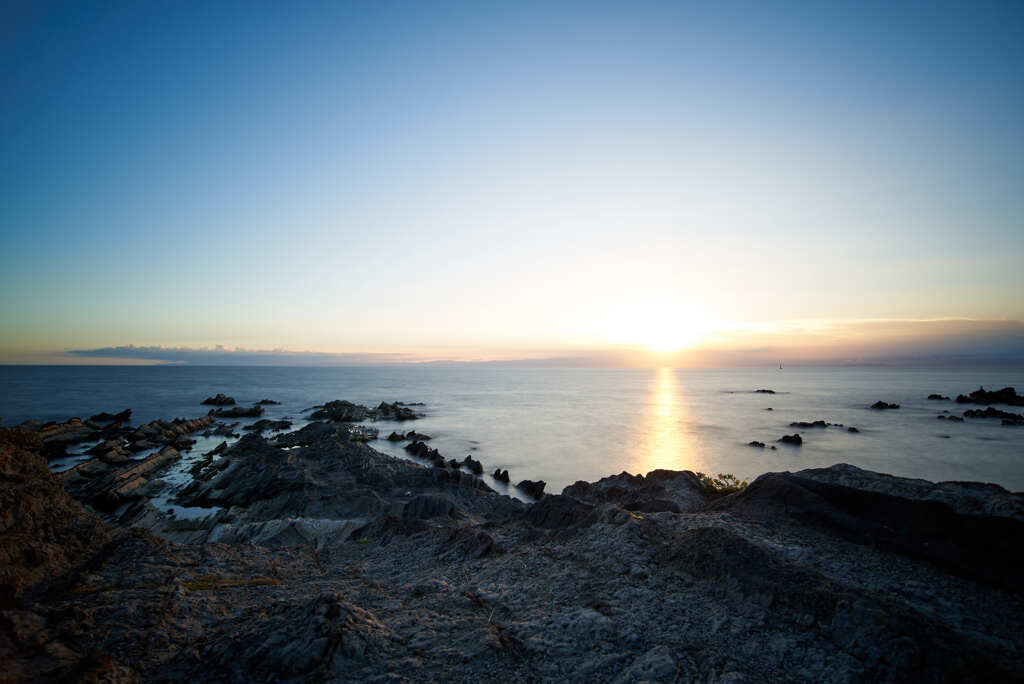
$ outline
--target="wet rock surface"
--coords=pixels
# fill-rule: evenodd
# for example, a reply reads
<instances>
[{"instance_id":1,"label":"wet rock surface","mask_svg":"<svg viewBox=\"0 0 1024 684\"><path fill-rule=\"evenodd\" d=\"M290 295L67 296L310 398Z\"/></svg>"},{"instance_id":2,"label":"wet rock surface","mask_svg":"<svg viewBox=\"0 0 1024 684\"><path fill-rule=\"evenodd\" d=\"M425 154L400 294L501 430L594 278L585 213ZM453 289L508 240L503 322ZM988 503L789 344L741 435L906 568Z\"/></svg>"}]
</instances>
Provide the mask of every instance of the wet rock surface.
<instances>
[{"instance_id":1,"label":"wet rock surface","mask_svg":"<svg viewBox=\"0 0 1024 684\"><path fill-rule=\"evenodd\" d=\"M215 396L204 399L201 403L203 405L224 406L235 405L236 401L234 397L229 397L222 393L219 393Z\"/></svg>"},{"instance_id":2,"label":"wet rock surface","mask_svg":"<svg viewBox=\"0 0 1024 684\"><path fill-rule=\"evenodd\" d=\"M404 402L394 402L390 404L382 401L376 408L370 408L344 400L335 400L315 407L310 417L314 420L329 420L337 422L355 422L369 420L389 420L400 421L411 420L421 417Z\"/></svg>"},{"instance_id":3,"label":"wet rock surface","mask_svg":"<svg viewBox=\"0 0 1024 684\"><path fill-rule=\"evenodd\" d=\"M691 471L653 471L643 476L623 473L542 496L544 483L520 482L538 502L529 505L494 492L464 468L437 468L387 456L353 439L348 426L326 421L269 440L252 433L200 460L179 503L218 506L209 519L176 521L149 511L132 526L105 522L116 516L80 501L135 481L160 477L163 459L174 459L170 444L142 461L98 473L79 489L49 472L38 434L0 429L0 648L6 680L169 681L683 681L1016 681L1024 678L1024 593L1019 584L1024 532L1024 496L990 484L911 480L844 466L763 475L737 494L714 497ZM124 506L145 508L145 484L126 490L143 493Z\"/></svg>"},{"instance_id":4,"label":"wet rock surface","mask_svg":"<svg viewBox=\"0 0 1024 684\"><path fill-rule=\"evenodd\" d=\"M1006 387L1002 389L994 391L986 391L983 387L979 387L979 389L972 392L968 395L959 394L956 398L956 403L972 403L988 405L991 404L1005 404L1013 406L1024 406L1024 396L1018 395L1013 387Z\"/></svg>"},{"instance_id":5,"label":"wet rock surface","mask_svg":"<svg viewBox=\"0 0 1024 684\"><path fill-rule=\"evenodd\" d=\"M899 409L900 405L898 404L885 402L880 400L876 402L869 407L872 409L878 410L893 409Z\"/></svg>"}]
</instances>

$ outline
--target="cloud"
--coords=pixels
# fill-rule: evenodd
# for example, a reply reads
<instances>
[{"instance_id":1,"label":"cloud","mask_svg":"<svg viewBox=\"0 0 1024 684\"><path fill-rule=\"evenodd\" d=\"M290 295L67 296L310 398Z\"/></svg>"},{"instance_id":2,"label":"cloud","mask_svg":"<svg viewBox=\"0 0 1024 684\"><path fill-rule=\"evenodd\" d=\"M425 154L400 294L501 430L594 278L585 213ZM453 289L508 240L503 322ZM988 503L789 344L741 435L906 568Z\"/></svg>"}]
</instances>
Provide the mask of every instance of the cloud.
<instances>
[{"instance_id":1,"label":"cloud","mask_svg":"<svg viewBox=\"0 0 1024 684\"><path fill-rule=\"evenodd\" d=\"M220 345L210 348L169 347L157 346L138 346L130 344L122 346L67 351L70 356L86 359L105 359L119 363L128 360L191 365L316 366L362 365L409 362L417 360L410 355L397 353L336 353L286 350L282 349L256 350L241 348L227 348Z\"/></svg>"}]
</instances>

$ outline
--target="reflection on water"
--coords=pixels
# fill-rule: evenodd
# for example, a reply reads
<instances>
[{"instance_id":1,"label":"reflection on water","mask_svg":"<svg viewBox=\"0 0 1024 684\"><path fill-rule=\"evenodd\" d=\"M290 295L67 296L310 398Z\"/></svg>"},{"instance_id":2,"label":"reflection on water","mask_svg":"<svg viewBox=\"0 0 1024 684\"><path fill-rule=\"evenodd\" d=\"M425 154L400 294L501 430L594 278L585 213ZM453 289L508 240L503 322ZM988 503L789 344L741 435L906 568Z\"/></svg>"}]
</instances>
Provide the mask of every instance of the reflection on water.
<instances>
[{"instance_id":1,"label":"reflection on water","mask_svg":"<svg viewBox=\"0 0 1024 684\"><path fill-rule=\"evenodd\" d=\"M665 367L655 370L651 386L646 419L646 438L637 443L630 458L630 472L644 474L656 469L684 470L701 470L702 463L695 439L687 427L685 397L675 369Z\"/></svg>"}]
</instances>

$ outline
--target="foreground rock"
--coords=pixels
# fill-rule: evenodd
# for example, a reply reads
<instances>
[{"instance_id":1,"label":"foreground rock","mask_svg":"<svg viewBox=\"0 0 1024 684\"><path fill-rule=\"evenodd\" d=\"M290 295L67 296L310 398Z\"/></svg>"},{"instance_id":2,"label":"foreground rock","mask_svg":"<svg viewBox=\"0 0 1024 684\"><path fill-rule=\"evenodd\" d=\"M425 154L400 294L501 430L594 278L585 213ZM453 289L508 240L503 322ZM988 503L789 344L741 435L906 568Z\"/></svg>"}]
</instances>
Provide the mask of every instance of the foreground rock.
<instances>
[{"instance_id":1,"label":"foreground rock","mask_svg":"<svg viewBox=\"0 0 1024 684\"><path fill-rule=\"evenodd\" d=\"M478 487L468 472L419 466L350 441L342 425L328 424L302 437L309 445L285 447L252 434L210 457L188 496L229 507L199 543L177 545L140 530L104 524L64 492L40 455L42 443L26 433L0 431L0 586L0 651L5 679L115 681L672 681L695 682L786 681L1018 681L1024 678L1020 539L1024 537L1024 496L978 483L935 483L891 477L847 466L763 475L740 493L720 498L692 472L658 471L578 483L528 506Z\"/></svg>"}]
</instances>

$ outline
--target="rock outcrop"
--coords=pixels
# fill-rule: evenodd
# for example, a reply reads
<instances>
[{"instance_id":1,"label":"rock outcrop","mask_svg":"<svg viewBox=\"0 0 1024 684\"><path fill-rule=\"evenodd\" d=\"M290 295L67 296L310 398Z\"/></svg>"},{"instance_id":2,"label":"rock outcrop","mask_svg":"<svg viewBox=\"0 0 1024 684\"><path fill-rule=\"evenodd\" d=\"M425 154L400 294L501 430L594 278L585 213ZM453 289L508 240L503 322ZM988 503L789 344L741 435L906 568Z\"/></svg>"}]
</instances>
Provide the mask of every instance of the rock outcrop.
<instances>
[{"instance_id":1,"label":"rock outcrop","mask_svg":"<svg viewBox=\"0 0 1024 684\"><path fill-rule=\"evenodd\" d=\"M1024 396L1018 395L1013 387L1005 387L1002 389L994 391L986 391L983 387L979 387L979 389L972 392L968 395L959 394L956 398L956 403L973 403L986 405L995 404L1005 404L1013 406L1024 406Z\"/></svg>"},{"instance_id":2,"label":"rock outcrop","mask_svg":"<svg viewBox=\"0 0 1024 684\"><path fill-rule=\"evenodd\" d=\"M49 474L38 435L0 430L0 647L4 679L12 681L371 681L456 679L468 681L1018 681L1024 680L1021 569L1024 565L1024 496L990 484L915 481L844 466L763 475L738 493L722 497L708 491L695 472L671 471L616 475L543 496L543 483L520 483L538 502L529 505L491 491L469 471L421 466L352 441L346 427L330 421L267 441L255 433L213 451L194 466L195 480L179 497L179 503L222 507L212 520L167 520L153 527L175 543L129 527L104 523L66 493L59 478ZM148 459L114 480L123 485L159 471Z\"/></svg>"}]
</instances>

